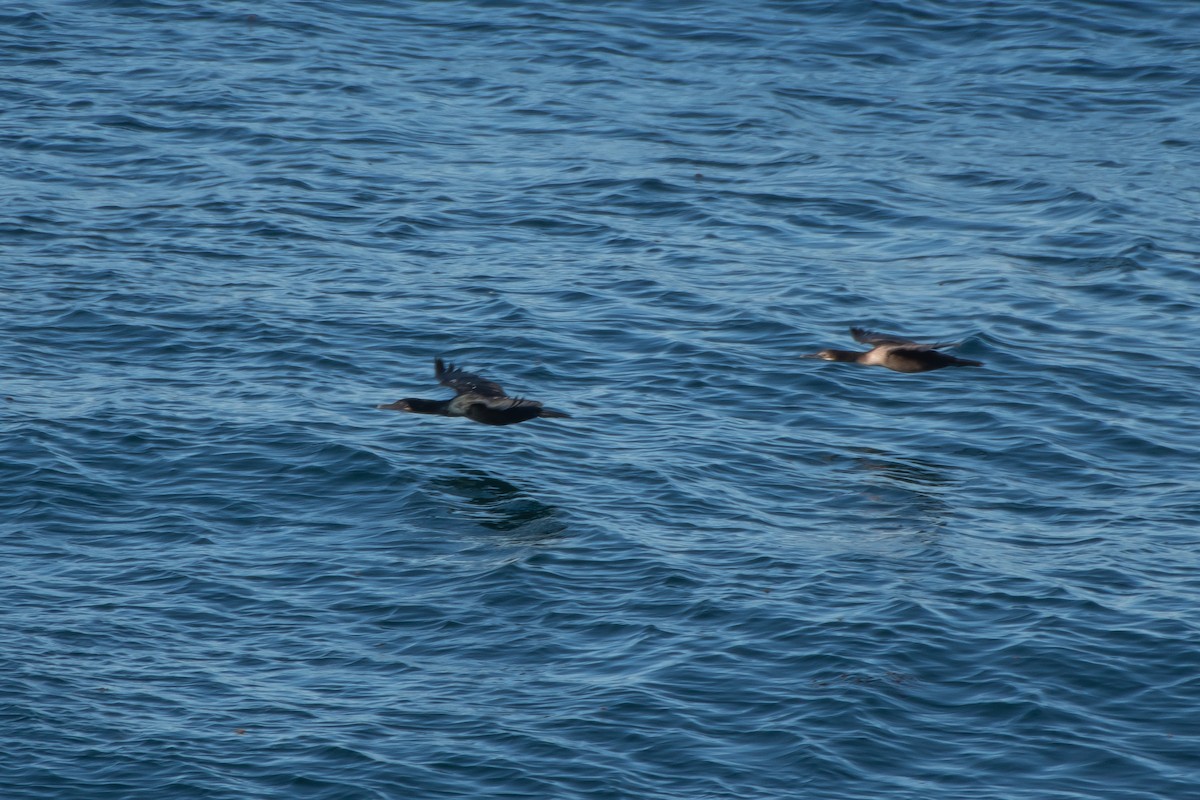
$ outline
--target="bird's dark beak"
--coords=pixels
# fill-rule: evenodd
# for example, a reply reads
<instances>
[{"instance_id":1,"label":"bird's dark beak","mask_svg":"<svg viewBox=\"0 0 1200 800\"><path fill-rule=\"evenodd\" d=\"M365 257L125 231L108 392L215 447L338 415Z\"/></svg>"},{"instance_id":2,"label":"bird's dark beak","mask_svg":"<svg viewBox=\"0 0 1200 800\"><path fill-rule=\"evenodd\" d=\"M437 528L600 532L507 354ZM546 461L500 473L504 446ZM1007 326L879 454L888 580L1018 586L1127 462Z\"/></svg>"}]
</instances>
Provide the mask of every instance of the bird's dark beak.
<instances>
[{"instance_id":1,"label":"bird's dark beak","mask_svg":"<svg viewBox=\"0 0 1200 800\"><path fill-rule=\"evenodd\" d=\"M410 406L405 400L398 400L393 403L387 404L381 404L376 406L377 409L385 410L408 411L412 411Z\"/></svg>"}]
</instances>

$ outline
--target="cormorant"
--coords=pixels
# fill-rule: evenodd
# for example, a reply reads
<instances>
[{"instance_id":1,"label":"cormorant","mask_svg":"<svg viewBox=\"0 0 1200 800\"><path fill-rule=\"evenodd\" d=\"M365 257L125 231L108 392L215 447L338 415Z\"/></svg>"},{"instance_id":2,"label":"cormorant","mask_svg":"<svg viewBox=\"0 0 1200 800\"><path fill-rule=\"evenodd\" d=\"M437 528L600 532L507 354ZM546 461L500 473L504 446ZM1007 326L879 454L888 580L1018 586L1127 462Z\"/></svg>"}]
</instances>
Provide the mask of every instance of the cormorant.
<instances>
[{"instance_id":1,"label":"cormorant","mask_svg":"<svg viewBox=\"0 0 1200 800\"><path fill-rule=\"evenodd\" d=\"M442 401L417 398L405 398L389 404L377 405L379 409L448 416L461 416L483 424L504 425L518 423L539 417L550 418L569 418L567 413L543 407L542 403L522 398L507 396L499 384L445 363L441 358L435 358L435 374L440 384L455 390L456 396L452 399Z\"/></svg>"},{"instance_id":2,"label":"cormorant","mask_svg":"<svg viewBox=\"0 0 1200 800\"><path fill-rule=\"evenodd\" d=\"M817 358L830 361L855 363L872 366L882 366L898 372L913 373L936 370L946 367L983 366L982 362L964 359L940 352L938 348L953 347L959 343L950 342L923 344L902 338L878 333L854 327L850 331L854 339L861 343L873 345L872 349L865 352L829 349L801 356L805 358Z\"/></svg>"}]
</instances>

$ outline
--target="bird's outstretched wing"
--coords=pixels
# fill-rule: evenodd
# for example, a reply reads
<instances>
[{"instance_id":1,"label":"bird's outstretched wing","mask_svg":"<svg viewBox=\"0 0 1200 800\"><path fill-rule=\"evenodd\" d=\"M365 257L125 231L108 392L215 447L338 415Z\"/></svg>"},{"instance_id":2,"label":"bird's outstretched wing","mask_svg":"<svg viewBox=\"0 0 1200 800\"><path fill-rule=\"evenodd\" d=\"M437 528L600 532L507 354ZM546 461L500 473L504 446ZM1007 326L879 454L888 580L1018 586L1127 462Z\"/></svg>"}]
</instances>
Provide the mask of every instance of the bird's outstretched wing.
<instances>
[{"instance_id":1,"label":"bird's outstretched wing","mask_svg":"<svg viewBox=\"0 0 1200 800\"><path fill-rule=\"evenodd\" d=\"M440 384L453 389L459 395L471 393L484 398L506 398L505 392L499 384L476 375L462 370L452 364L446 365L441 358L435 358L435 374Z\"/></svg>"},{"instance_id":2,"label":"bird's outstretched wing","mask_svg":"<svg viewBox=\"0 0 1200 800\"><path fill-rule=\"evenodd\" d=\"M926 349L936 349L957 346L957 342L919 343L905 338L876 332L856 327L851 327L850 332L854 339L858 342L875 346L884 345L902 345L913 348Z\"/></svg>"},{"instance_id":3,"label":"bird's outstretched wing","mask_svg":"<svg viewBox=\"0 0 1200 800\"><path fill-rule=\"evenodd\" d=\"M506 410L520 408L541 408L543 404L540 402L519 397L509 397L504 395L496 397L488 396L481 396L479 401L494 410Z\"/></svg>"}]
</instances>

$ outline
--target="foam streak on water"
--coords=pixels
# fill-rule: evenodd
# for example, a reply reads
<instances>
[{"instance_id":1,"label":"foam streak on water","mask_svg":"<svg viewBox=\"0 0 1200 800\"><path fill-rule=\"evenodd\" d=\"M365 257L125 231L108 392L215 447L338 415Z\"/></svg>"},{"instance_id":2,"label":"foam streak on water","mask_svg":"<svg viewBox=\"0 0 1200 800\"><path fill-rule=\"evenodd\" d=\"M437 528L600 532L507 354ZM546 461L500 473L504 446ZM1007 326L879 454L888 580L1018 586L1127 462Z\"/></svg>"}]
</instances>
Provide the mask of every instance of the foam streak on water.
<instances>
[{"instance_id":1,"label":"foam streak on water","mask_svg":"<svg viewBox=\"0 0 1200 800\"><path fill-rule=\"evenodd\" d=\"M1138 800L1187 797L1200 782L1197 600L1200 282L1195 231L1200 13L1191 2L815 2L568 4L542 2L244 3L79 0L10 6L0 17L0 609L0 794L5 798L812 798ZM503 428L374 410L404 396L446 396L431 374L437 354L573 415ZM851 347L849 325L964 343L958 352L987 366L912 376L798 358L822 347Z\"/></svg>"}]
</instances>

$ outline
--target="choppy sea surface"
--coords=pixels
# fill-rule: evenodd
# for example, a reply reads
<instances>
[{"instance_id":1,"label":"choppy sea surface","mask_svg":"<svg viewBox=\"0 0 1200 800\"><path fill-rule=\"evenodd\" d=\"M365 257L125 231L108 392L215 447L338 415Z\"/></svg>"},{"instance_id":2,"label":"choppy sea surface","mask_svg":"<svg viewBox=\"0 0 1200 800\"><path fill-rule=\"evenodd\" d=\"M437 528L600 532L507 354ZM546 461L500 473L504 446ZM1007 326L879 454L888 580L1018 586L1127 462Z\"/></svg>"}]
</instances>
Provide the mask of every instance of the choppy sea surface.
<instances>
[{"instance_id":1,"label":"choppy sea surface","mask_svg":"<svg viewBox=\"0 0 1200 800\"><path fill-rule=\"evenodd\" d=\"M56 0L7 4L0 20L0 789L6 800L189 798L689 798L1180 800L1200 787L1200 366L1200 180L1200 6L1188 0L993 2L382 2ZM438 355L573 415L505 427L375 410L398 397L449 397L432 375ZM850 325L945 342L987 366L914 375L799 358L823 347L852 348Z\"/></svg>"}]
</instances>

